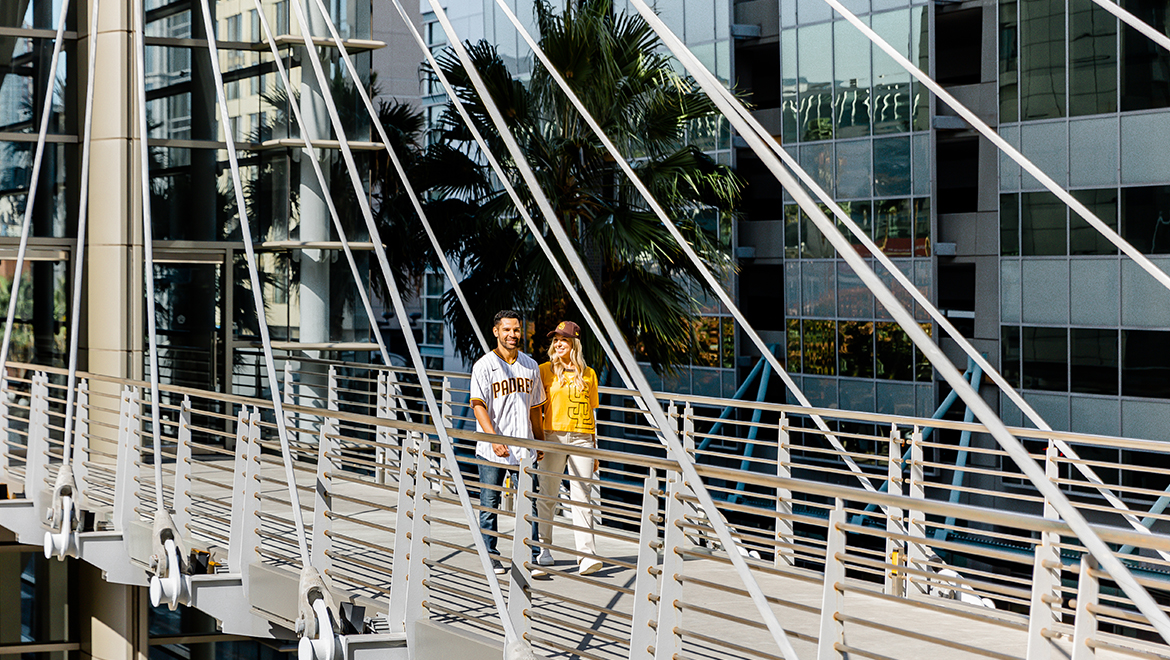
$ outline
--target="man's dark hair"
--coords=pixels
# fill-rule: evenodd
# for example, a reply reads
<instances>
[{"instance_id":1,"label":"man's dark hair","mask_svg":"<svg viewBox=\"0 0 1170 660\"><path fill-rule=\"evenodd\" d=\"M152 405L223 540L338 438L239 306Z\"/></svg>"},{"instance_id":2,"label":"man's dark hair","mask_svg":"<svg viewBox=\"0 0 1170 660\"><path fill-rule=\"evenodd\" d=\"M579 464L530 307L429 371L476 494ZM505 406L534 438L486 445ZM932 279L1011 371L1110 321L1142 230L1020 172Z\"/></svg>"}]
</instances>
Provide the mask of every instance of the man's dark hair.
<instances>
[{"instance_id":1,"label":"man's dark hair","mask_svg":"<svg viewBox=\"0 0 1170 660\"><path fill-rule=\"evenodd\" d=\"M505 309L496 313L493 319L493 328L497 327L503 319L509 318L511 319L515 319L519 322L521 317L519 313L513 310Z\"/></svg>"}]
</instances>

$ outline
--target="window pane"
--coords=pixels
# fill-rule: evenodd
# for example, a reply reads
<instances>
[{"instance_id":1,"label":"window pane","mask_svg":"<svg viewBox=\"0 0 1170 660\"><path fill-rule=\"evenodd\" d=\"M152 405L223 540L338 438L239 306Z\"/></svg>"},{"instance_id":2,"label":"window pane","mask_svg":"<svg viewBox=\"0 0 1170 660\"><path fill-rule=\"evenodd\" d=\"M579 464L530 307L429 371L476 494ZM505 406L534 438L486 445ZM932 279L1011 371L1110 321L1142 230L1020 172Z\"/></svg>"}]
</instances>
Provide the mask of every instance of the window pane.
<instances>
[{"instance_id":1,"label":"window pane","mask_svg":"<svg viewBox=\"0 0 1170 660\"><path fill-rule=\"evenodd\" d=\"M873 378L873 360L874 356L873 341L873 322L854 322L842 321L839 326L839 336L840 376L868 378Z\"/></svg>"},{"instance_id":2,"label":"window pane","mask_svg":"<svg viewBox=\"0 0 1170 660\"><path fill-rule=\"evenodd\" d=\"M787 361L786 370L790 373L800 373L802 365L801 334L800 329L800 321L797 319L790 319L787 323Z\"/></svg>"},{"instance_id":3,"label":"window pane","mask_svg":"<svg viewBox=\"0 0 1170 660\"><path fill-rule=\"evenodd\" d=\"M1121 71L1121 111L1130 111L1165 107L1170 105L1170 77L1166 73L1170 68L1170 54L1147 37L1132 28L1125 26L1122 33L1121 51L1123 55L1123 65ZM1123 3L1124 8L1159 32L1166 33L1166 3L1154 0L1129 0Z\"/></svg>"},{"instance_id":4,"label":"window pane","mask_svg":"<svg viewBox=\"0 0 1170 660\"><path fill-rule=\"evenodd\" d=\"M1022 120L1061 117L1065 115L1065 28L1064 0L1030 0L1020 4L1021 62L1021 81L1020 88Z\"/></svg>"},{"instance_id":5,"label":"window pane","mask_svg":"<svg viewBox=\"0 0 1170 660\"><path fill-rule=\"evenodd\" d=\"M908 137L879 139L873 141L874 161L875 196L882 197L910 194L910 141Z\"/></svg>"},{"instance_id":6,"label":"window pane","mask_svg":"<svg viewBox=\"0 0 1170 660\"><path fill-rule=\"evenodd\" d=\"M1117 19L1090 0L1069 0L1069 109L1072 116L1117 112Z\"/></svg>"},{"instance_id":7,"label":"window pane","mask_svg":"<svg viewBox=\"0 0 1170 660\"><path fill-rule=\"evenodd\" d=\"M869 139L857 141L841 142L836 145L836 157L835 161L836 171L837 198L841 199L858 198L868 198L872 196L871 156Z\"/></svg>"},{"instance_id":8,"label":"window pane","mask_svg":"<svg viewBox=\"0 0 1170 660\"><path fill-rule=\"evenodd\" d=\"M1029 389L1060 391L1067 391L1067 330L1063 328L1046 328L1024 327L1022 331L1021 353L1022 357L1022 388Z\"/></svg>"},{"instance_id":9,"label":"window pane","mask_svg":"<svg viewBox=\"0 0 1170 660\"><path fill-rule=\"evenodd\" d=\"M869 135L870 80L870 41L852 25L844 21L838 21L834 23L835 51L835 105L834 116L837 127L836 135L837 139Z\"/></svg>"},{"instance_id":10,"label":"window pane","mask_svg":"<svg viewBox=\"0 0 1170 660\"><path fill-rule=\"evenodd\" d=\"M910 75L890 57L878 49L873 50L873 118L875 134L903 133L910 131L910 79ZM872 27L876 33L905 55L909 56L908 38L909 10L901 10L876 14L872 18Z\"/></svg>"},{"instance_id":11,"label":"window pane","mask_svg":"<svg viewBox=\"0 0 1170 660\"><path fill-rule=\"evenodd\" d=\"M1116 395L1118 391L1118 332L1114 330L1071 328L1070 333L1070 379L1071 391L1085 393Z\"/></svg>"},{"instance_id":12,"label":"window pane","mask_svg":"<svg viewBox=\"0 0 1170 660\"><path fill-rule=\"evenodd\" d=\"M792 259L800 257L800 227L801 213L798 206L792 204L784 206L784 236L785 258Z\"/></svg>"},{"instance_id":13,"label":"window pane","mask_svg":"<svg viewBox=\"0 0 1170 660\"><path fill-rule=\"evenodd\" d=\"M1117 255L1117 249L1096 229L1070 209L1069 249L1071 255ZM1117 189L1083 190L1072 191L1072 195L1100 219L1116 231L1117 227L1118 201Z\"/></svg>"},{"instance_id":14,"label":"window pane","mask_svg":"<svg viewBox=\"0 0 1170 660\"><path fill-rule=\"evenodd\" d=\"M803 141L832 139L832 59L825 46L831 42L831 25L827 23L799 29L799 76L804 87L800 100L800 115L801 137Z\"/></svg>"},{"instance_id":15,"label":"window pane","mask_svg":"<svg viewBox=\"0 0 1170 660\"><path fill-rule=\"evenodd\" d=\"M1000 253L1004 256L1016 256L1020 255L1019 244L1019 194L1000 195Z\"/></svg>"},{"instance_id":16,"label":"window pane","mask_svg":"<svg viewBox=\"0 0 1170 660\"><path fill-rule=\"evenodd\" d=\"M893 257L911 257L912 228L909 199L898 199L896 200L883 200L876 202L876 223L874 240L877 246L887 255Z\"/></svg>"},{"instance_id":17,"label":"window pane","mask_svg":"<svg viewBox=\"0 0 1170 660\"><path fill-rule=\"evenodd\" d=\"M1025 193L1021 195L1021 235L1022 255L1027 256L1066 255L1066 205L1051 193Z\"/></svg>"},{"instance_id":18,"label":"window pane","mask_svg":"<svg viewBox=\"0 0 1170 660\"><path fill-rule=\"evenodd\" d=\"M1146 330L1122 330L1122 396L1170 398L1170 332Z\"/></svg>"},{"instance_id":19,"label":"window pane","mask_svg":"<svg viewBox=\"0 0 1170 660\"><path fill-rule=\"evenodd\" d=\"M802 245L801 256L805 258L831 258L835 256L835 250L828 240L808 215L801 211L802 227L801 231ZM826 217L831 217L826 207L820 205L821 209L826 212Z\"/></svg>"},{"instance_id":20,"label":"window pane","mask_svg":"<svg viewBox=\"0 0 1170 660\"><path fill-rule=\"evenodd\" d=\"M1020 328L1016 326L1002 326L1001 331L1001 373L1010 385L1017 388L1020 386Z\"/></svg>"},{"instance_id":21,"label":"window pane","mask_svg":"<svg viewBox=\"0 0 1170 660\"><path fill-rule=\"evenodd\" d=\"M426 318L429 320L439 320L443 319L443 311L441 299L435 298L428 298L426 301Z\"/></svg>"},{"instance_id":22,"label":"window pane","mask_svg":"<svg viewBox=\"0 0 1170 660\"><path fill-rule=\"evenodd\" d=\"M1004 123L1018 121L1017 97L1018 93L1017 82L1018 82L1017 3L1013 0L1001 0L999 4L999 122Z\"/></svg>"},{"instance_id":23,"label":"window pane","mask_svg":"<svg viewBox=\"0 0 1170 660\"><path fill-rule=\"evenodd\" d=\"M914 256L921 257L929 257L931 253L931 223L930 198L921 198L913 200L914 232Z\"/></svg>"},{"instance_id":24,"label":"window pane","mask_svg":"<svg viewBox=\"0 0 1170 660\"><path fill-rule=\"evenodd\" d=\"M916 359L915 366L915 376L917 381L922 382L931 382L933 375L933 367L929 360L923 352L915 347L915 355ZM928 336L932 336L932 323L920 323L920 327Z\"/></svg>"},{"instance_id":25,"label":"window pane","mask_svg":"<svg viewBox=\"0 0 1170 660\"><path fill-rule=\"evenodd\" d=\"M443 343L443 333L444 327L442 323L427 323L425 326L426 333L425 344L442 345Z\"/></svg>"},{"instance_id":26,"label":"window pane","mask_svg":"<svg viewBox=\"0 0 1170 660\"><path fill-rule=\"evenodd\" d=\"M911 8L911 54L910 59L922 72L930 72L930 14L922 4ZM915 81L912 85L913 127L915 131L924 131L930 129L930 106L929 102L931 95L920 82Z\"/></svg>"},{"instance_id":27,"label":"window pane","mask_svg":"<svg viewBox=\"0 0 1170 660\"><path fill-rule=\"evenodd\" d=\"M797 134L799 103L798 97L799 81L797 70L797 30L791 29L782 31L781 42L781 70L782 144L790 144L797 141Z\"/></svg>"},{"instance_id":28,"label":"window pane","mask_svg":"<svg viewBox=\"0 0 1170 660\"><path fill-rule=\"evenodd\" d=\"M872 204L868 201L861 202L844 202L840 203L842 210L849 215L851 219L864 233L868 237L872 239L873 224L872 213ZM841 232L859 253L864 256L869 256L869 252L855 235L838 220L837 224Z\"/></svg>"},{"instance_id":29,"label":"window pane","mask_svg":"<svg viewBox=\"0 0 1170 660\"><path fill-rule=\"evenodd\" d=\"M719 367L720 344L719 339L719 323L717 317L705 316L695 320L695 342L696 352L693 363L699 366Z\"/></svg>"},{"instance_id":30,"label":"window pane","mask_svg":"<svg viewBox=\"0 0 1170 660\"><path fill-rule=\"evenodd\" d=\"M803 324L804 370L805 374L822 375L836 375L836 322L829 320L804 320Z\"/></svg>"},{"instance_id":31,"label":"window pane","mask_svg":"<svg viewBox=\"0 0 1170 660\"><path fill-rule=\"evenodd\" d=\"M1150 254L1163 254L1170 253L1170 186L1152 186L1154 187L1122 188L1121 217L1122 237L1143 253Z\"/></svg>"},{"instance_id":32,"label":"window pane","mask_svg":"<svg viewBox=\"0 0 1170 660\"><path fill-rule=\"evenodd\" d=\"M428 273L426 276L426 295L431 296L441 296L443 293L443 284L444 276L432 273Z\"/></svg>"},{"instance_id":33,"label":"window pane","mask_svg":"<svg viewBox=\"0 0 1170 660\"><path fill-rule=\"evenodd\" d=\"M898 324L890 322L880 322L875 324L876 378L883 379L910 381L914 379L913 347L909 337Z\"/></svg>"},{"instance_id":34,"label":"window pane","mask_svg":"<svg viewBox=\"0 0 1170 660\"><path fill-rule=\"evenodd\" d=\"M721 320L721 339L722 361L722 367L729 369L734 368L735 364L735 324L734 319L724 316Z\"/></svg>"}]
</instances>

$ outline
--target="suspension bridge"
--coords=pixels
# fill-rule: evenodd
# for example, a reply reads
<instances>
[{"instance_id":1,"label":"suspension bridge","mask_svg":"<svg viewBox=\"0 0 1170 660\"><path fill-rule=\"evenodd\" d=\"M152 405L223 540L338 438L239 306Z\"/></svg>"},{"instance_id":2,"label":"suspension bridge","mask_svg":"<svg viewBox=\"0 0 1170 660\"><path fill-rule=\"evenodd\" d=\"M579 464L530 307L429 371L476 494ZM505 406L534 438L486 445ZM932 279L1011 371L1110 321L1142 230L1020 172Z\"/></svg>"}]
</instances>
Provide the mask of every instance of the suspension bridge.
<instances>
[{"instance_id":1,"label":"suspension bridge","mask_svg":"<svg viewBox=\"0 0 1170 660\"><path fill-rule=\"evenodd\" d=\"M495 575L476 522L474 466L466 374L428 370L413 334L404 332L410 368L317 360L273 346L234 136L225 132L227 163L241 224L267 400L159 383L151 207L141 207L149 381L78 370L78 323L85 262L88 190L82 188L67 368L47 368L8 359L51 103L44 104L0 359L7 367L0 400L0 525L51 557L79 559L101 569L107 582L146 587L155 606L194 607L217 619L224 634L287 640L302 659L486 657L672 658L1023 658L1170 657L1170 536L1164 535L1168 493L1141 485L1166 474L1158 441L1055 432L641 0L629 1L967 407L966 422L814 408L676 226L503 0L499 7L763 356L760 368L781 379L796 403L786 405L655 392L645 377L440 3L429 4L498 131L520 180L507 177L415 28L412 35L510 198L603 346L623 386L601 390L599 449L556 447L602 461L600 473L585 478L597 527L602 572L585 577L568 568L581 552L512 533L540 519L567 539L574 525L565 517L537 518L535 501L564 496L532 492L541 465L525 462L505 491L501 545L513 561L506 575ZM1170 287L1166 274L838 2L825 2L1162 286ZM850 242L857 240L969 358L967 372L960 372ZM330 86L314 40L332 43L353 80L361 78L322 0L315 1L328 35L303 32L304 55L320 90ZM324 105L367 231L378 232L335 101L325 93ZM472 326L479 326L395 152L386 149ZM137 131L147 136L144 7L136 2ZM976 389L986 377L1021 410L1033 428L1008 428ZM324 197L367 316L375 316L339 213ZM222 124L231 124L216 37L207 42ZM408 316L381 243L371 245L399 319ZM1093 1L1168 50L1170 40L1108 0ZM86 93L81 182L89 180L93 86ZM283 89L294 92L272 28L260 19ZM528 558L534 545L566 558L535 578ZM142 199L149 199L149 144L138 139ZM357 87L383 146L389 144L367 92ZM69 1L62 0L52 63L60 51ZM316 147L295 103L291 106L308 154ZM551 236L538 232L523 195L529 196ZM207 36L216 34L207 0L199 7ZM1089 459L1107 452L1150 459L1126 462ZM329 186L316 158L307 158L322 189ZM304 6L292 2L298 24L310 25ZM990 448L969 443L973 434L995 439ZM383 336L376 335L384 364L392 364ZM517 438L509 442L539 450L549 445ZM323 388L304 384L327 373Z\"/></svg>"}]
</instances>

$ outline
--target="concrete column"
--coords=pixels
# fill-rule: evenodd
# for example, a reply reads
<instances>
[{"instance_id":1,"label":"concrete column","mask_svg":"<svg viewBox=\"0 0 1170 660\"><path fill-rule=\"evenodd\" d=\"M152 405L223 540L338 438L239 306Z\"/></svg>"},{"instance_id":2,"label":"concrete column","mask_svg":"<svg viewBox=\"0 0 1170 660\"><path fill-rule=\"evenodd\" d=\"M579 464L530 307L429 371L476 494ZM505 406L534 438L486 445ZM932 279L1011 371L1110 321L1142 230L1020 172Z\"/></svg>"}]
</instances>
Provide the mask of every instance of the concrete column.
<instances>
[{"instance_id":1,"label":"concrete column","mask_svg":"<svg viewBox=\"0 0 1170 660\"><path fill-rule=\"evenodd\" d=\"M141 378L142 321L142 260L135 111L133 30L133 0L102 0L97 35L88 34L91 0L80 0L77 26L80 36L77 47L82 65L72 73L75 83L72 88L84 93L90 39L96 38L98 63L95 74L91 153L92 165L89 175L90 209L86 260L88 273L101 275L87 277L83 294L87 313L80 332L80 366L106 375ZM118 395L117 386L105 386L96 380L91 386L102 408L111 400L101 394ZM94 438L94 448L111 454L115 449ZM116 424L116 414L113 419L101 419L103 413L94 410L94 421Z\"/></svg>"},{"instance_id":2,"label":"concrete column","mask_svg":"<svg viewBox=\"0 0 1170 660\"><path fill-rule=\"evenodd\" d=\"M86 563L79 563L77 597L75 604L80 609L78 618L81 631L81 660L148 660L148 595L145 588L114 584L104 581L101 570Z\"/></svg>"},{"instance_id":3,"label":"concrete column","mask_svg":"<svg viewBox=\"0 0 1170 660\"><path fill-rule=\"evenodd\" d=\"M300 278L299 291L300 341L306 343L324 342L330 340L330 272L331 252L322 250L302 250L300 256ZM301 153L299 193L300 241L329 241L331 236L331 221L325 201L325 195L329 194L328 186L323 190L310 164L303 160L311 156ZM300 103L307 137L314 140L331 137L331 126L323 95L330 92L320 87L308 55L303 55L301 61L301 90ZM319 365L305 364L301 366L301 404L323 406L325 395L325 375ZM313 2L290 0L301 3L310 24L299 28L313 35L329 35L325 21ZM323 159L322 167L328 185L329 167L327 160L329 152L319 149L314 156ZM308 357L319 357L319 352L307 352Z\"/></svg>"}]
</instances>

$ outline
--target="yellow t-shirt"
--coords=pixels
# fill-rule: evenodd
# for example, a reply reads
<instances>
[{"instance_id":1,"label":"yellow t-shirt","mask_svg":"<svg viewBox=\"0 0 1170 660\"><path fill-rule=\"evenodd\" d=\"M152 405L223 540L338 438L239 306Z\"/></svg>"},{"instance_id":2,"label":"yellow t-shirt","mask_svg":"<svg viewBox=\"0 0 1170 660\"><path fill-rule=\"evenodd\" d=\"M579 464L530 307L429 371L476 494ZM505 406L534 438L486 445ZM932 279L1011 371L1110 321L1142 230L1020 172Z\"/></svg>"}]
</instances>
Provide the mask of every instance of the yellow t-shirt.
<instances>
[{"instance_id":1,"label":"yellow t-shirt","mask_svg":"<svg viewBox=\"0 0 1170 660\"><path fill-rule=\"evenodd\" d=\"M561 379L555 378L550 361L539 365L541 378L547 395L544 405L544 428L553 431L596 434L596 422L593 410L598 407L598 388L597 377L593 369L587 367L583 376L584 388L578 388L572 373L564 373Z\"/></svg>"}]
</instances>

